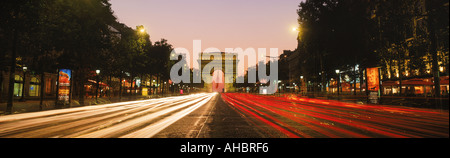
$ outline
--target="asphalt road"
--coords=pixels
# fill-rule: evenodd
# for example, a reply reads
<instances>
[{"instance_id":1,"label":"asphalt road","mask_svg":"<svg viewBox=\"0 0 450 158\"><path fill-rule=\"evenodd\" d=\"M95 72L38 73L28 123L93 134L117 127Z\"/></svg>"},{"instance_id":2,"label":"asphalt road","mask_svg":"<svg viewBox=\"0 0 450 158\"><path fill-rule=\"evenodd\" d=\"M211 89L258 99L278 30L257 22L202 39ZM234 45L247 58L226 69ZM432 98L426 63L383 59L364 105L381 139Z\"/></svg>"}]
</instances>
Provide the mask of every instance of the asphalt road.
<instances>
[{"instance_id":1,"label":"asphalt road","mask_svg":"<svg viewBox=\"0 0 450 158\"><path fill-rule=\"evenodd\" d=\"M0 138L258 138L265 137L246 120L244 116L235 111L221 99L220 94L214 93L208 94L204 93L185 96L118 103L94 106L38 112L0 116Z\"/></svg>"},{"instance_id":2,"label":"asphalt road","mask_svg":"<svg viewBox=\"0 0 450 158\"><path fill-rule=\"evenodd\" d=\"M280 96L267 96L250 94L232 93L222 94L222 98L230 105L245 116L260 132L269 137L282 138L385 138L449 138L449 114L448 110L416 108L411 107L367 104L360 104L319 99L307 98L302 98L294 95Z\"/></svg>"},{"instance_id":3,"label":"asphalt road","mask_svg":"<svg viewBox=\"0 0 450 158\"><path fill-rule=\"evenodd\" d=\"M449 138L449 112L444 111L394 106L365 105L326 100L299 98L291 96L278 97L235 93L203 93L193 95L119 103L49 111L0 116L0 138L391 138L411 138L420 137L431 138L435 137L442 138Z\"/></svg>"},{"instance_id":4,"label":"asphalt road","mask_svg":"<svg viewBox=\"0 0 450 158\"><path fill-rule=\"evenodd\" d=\"M164 129L208 103L219 94L210 93L210 94L203 93L194 95L139 101L135 101L77 108L56 110L40 112L3 116L0 117L0 137L5 138L150 138L154 136Z\"/></svg>"},{"instance_id":5,"label":"asphalt road","mask_svg":"<svg viewBox=\"0 0 450 158\"><path fill-rule=\"evenodd\" d=\"M223 101L221 96L217 94L209 103L188 115L184 118L178 121L169 127L165 129L155 136L155 138L264 138L265 136L254 126L245 118L246 116L242 115L227 104Z\"/></svg>"}]
</instances>

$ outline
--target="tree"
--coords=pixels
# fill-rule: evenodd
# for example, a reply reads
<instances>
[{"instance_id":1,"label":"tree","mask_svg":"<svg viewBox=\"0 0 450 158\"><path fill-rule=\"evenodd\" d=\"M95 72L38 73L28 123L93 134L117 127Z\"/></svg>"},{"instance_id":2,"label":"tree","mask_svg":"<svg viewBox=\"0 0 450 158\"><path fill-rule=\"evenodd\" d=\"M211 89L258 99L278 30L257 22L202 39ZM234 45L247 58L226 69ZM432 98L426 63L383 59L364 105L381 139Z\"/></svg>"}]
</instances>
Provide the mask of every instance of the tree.
<instances>
[{"instance_id":1,"label":"tree","mask_svg":"<svg viewBox=\"0 0 450 158\"><path fill-rule=\"evenodd\" d=\"M384 63L384 64L387 73L399 79L400 87L401 89L402 85L402 81L404 76L408 75L408 65L405 61L410 57L409 39L413 37L413 29L414 16L412 16L414 13L414 8L418 1L402 0L396 1L384 1L377 3L374 21L377 21L378 27L376 32L380 34L375 36L378 42L378 46L376 50ZM393 72L393 70L397 70L397 72ZM400 95L402 92L400 89Z\"/></svg>"},{"instance_id":2,"label":"tree","mask_svg":"<svg viewBox=\"0 0 450 158\"><path fill-rule=\"evenodd\" d=\"M146 65L150 65L152 61L149 58L149 53L152 46L150 39L150 35L146 33L143 26L136 26L136 30L128 29L124 33L122 44L122 50L124 54L124 58L123 62L125 71L129 73L131 78L131 84L137 76L142 76L147 73ZM132 83L132 88L136 89L136 85ZM133 95L133 91L131 94Z\"/></svg>"},{"instance_id":3,"label":"tree","mask_svg":"<svg viewBox=\"0 0 450 158\"><path fill-rule=\"evenodd\" d=\"M300 3L298 12L299 18L298 20L301 27L298 40L299 44L297 49L300 54L301 52L300 63L300 68L303 76L308 80L314 80L314 82L317 82L319 72L328 71L325 70L328 66L325 65L327 58L332 54L332 50L330 46L330 40L334 35L335 28L332 25L333 21L332 12L336 9L338 1L334 0L322 0L316 1L309 0Z\"/></svg>"},{"instance_id":4,"label":"tree","mask_svg":"<svg viewBox=\"0 0 450 158\"><path fill-rule=\"evenodd\" d=\"M111 4L106 0L73 1L71 0L62 0L56 2L55 13L57 21L55 23L59 29L55 30L55 49L64 51L58 60L58 68L68 68L74 70L75 78L79 92L79 103L84 106L84 98L85 90L84 86L87 81L87 76L91 70L95 70L98 63L101 63L101 53L110 48L111 48L111 32L110 27L114 24L116 20L111 9Z\"/></svg>"},{"instance_id":5,"label":"tree","mask_svg":"<svg viewBox=\"0 0 450 158\"><path fill-rule=\"evenodd\" d=\"M162 39L159 41L155 42L151 50L150 58L151 57L156 62L152 64L154 65L146 65L149 66L148 68L153 70L154 74L156 74L158 81L160 85L165 81L169 80L170 76L170 69L173 64L175 64L175 61L171 61L170 58L170 54L173 50L173 46L172 45L168 43L166 39Z\"/></svg>"},{"instance_id":6,"label":"tree","mask_svg":"<svg viewBox=\"0 0 450 158\"><path fill-rule=\"evenodd\" d=\"M309 81L313 81L313 87L317 87L315 84L321 81L324 86L325 78L329 79L335 77L335 69L345 70L343 72L350 72L355 86L356 86L357 73L355 67L357 65L366 66L368 60L374 56L371 52L371 47L369 35L371 23L369 19L369 13L367 9L371 3L365 1L341 0L309 0L300 3L298 12L300 28L298 49L301 54L301 62L302 75Z\"/></svg>"},{"instance_id":7,"label":"tree","mask_svg":"<svg viewBox=\"0 0 450 158\"><path fill-rule=\"evenodd\" d=\"M2 52L1 56L6 58L8 56L9 64L9 78L8 95L6 113L12 113L13 103L14 80L16 67L17 67L17 57L25 55L25 51L22 50L27 48L27 43L32 42L28 39L30 39L29 33L35 31L38 27L34 24L38 23L39 19L38 15L41 8L41 2L37 1L19 0L6 0L0 2L0 12L1 16L0 25L0 33L2 38L0 40L2 44L6 44L0 49ZM4 69L6 65L0 66L0 68ZM10 52L10 55L6 55L8 53L2 54L5 52Z\"/></svg>"},{"instance_id":8,"label":"tree","mask_svg":"<svg viewBox=\"0 0 450 158\"><path fill-rule=\"evenodd\" d=\"M172 47L166 40L162 40L157 46L162 48L159 54L153 54L151 49L153 45L150 40L150 36L139 26L134 30L123 24L117 22L108 0L100 0L78 1L68 0L46 1L14 0L6 0L0 2L0 54L0 67L1 75L9 68L10 83L8 91L8 99L7 112L11 112L13 105L14 77L16 68L20 68L25 64L35 72L41 75L41 83L44 88L44 72L55 72L57 68L73 69L74 87L78 95L80 104L84 105L85 84L92 75L93 70L102 69L102 76L118 76L121 80L125 72L131 73L133 80L135 76L143 77L151 73L167 76L168 55ZM163 61L158 61L161 67L155 68L155 64L158 59ZM41 88L41 105L43 98L43 88Z\"/></svg>"},{"instance_id":9,"label":"tree","mask_svg":"<svg viewBox=\"0 0 450 158\"><path fill-rule=\"evenodd\" d=\"M448 65L448 51L448 1L442 0L399 0L397 1L379 1L374 5L375 11L374 21L377 21L377 29L378 35L373 36L379 44L376 50L379 56L382 60L383 69L387 72L389 78L392 76L400 80L400 88L401 82L404 77L414 73L427 74L426 65L431 65L432 73L435 83L435 96L439 96L440 92L439 77L440 77L439 66ZM430 77L427 75L419 75L424 76Z\"/></svg>"},{"instance_id":10,"label":"tree","mask_svg":"<svg viewBox=\"0 0 450 158\"><path fill-rule=\"evenodd\" d=\"M426 8L428 15L428 20L427 18L430 39L430 43L429 51L432 57L432 69L434 80L434 85L435 89L434 93L436 97L440 97L441 93L440 88L440 69L439 71L438 47L441 46L441 50L447 53L447 59L448 57L448 45L449 19L448 21L449 12L448 1L442 0L429 0L425 2L426 4ZM437 41L440 39L442 42ZM447 64L448 66L448 59Z\"/></svg>"}]
</instances>

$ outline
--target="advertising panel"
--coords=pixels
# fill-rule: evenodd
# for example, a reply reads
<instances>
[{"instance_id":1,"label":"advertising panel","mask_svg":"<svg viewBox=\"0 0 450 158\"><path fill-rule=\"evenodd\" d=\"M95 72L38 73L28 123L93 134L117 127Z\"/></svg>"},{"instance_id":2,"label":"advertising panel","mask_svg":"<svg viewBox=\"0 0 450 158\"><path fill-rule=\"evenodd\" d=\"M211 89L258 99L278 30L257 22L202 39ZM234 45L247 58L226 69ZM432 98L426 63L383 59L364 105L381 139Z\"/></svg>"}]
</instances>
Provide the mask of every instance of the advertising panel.
<instances>
[{"instance_id":1,"label":"advertising panel","mask_svg":"<svg viewBox=\"0 0 450 158\"><path fill-rule=\"evenodd\" d=\"M380 100L379 101L380 94L379 89L380 91L380 83L379 68L377 67L373 68L367 68L366 70L367 84L368 96L369 94L368 99L369 103L376 104L378 104Z\"/></svg>"},{"instance_id":2,"label":"advertising panel","mask_svg":"<svg viewBox=\"0 0 450 158\"><path fill-rule=\"evenodd\" d=\"M379 69L377 68L367 68L367 85L369 91L372 92L378 92L380 88L379 71Z\"/></svg>"},{"instance_id":3,"label":"advertising panel","mask_svg":"<svg viewBox=\"0 0 450 158\"><path fill-rule=\"evenodd\" d=\"M71 75L71 70L67 69L60 69L58 75L58 103L61 104L69 104L70 94L71 83L71 79L72 73Z\"/></svg>"}]
</instances>

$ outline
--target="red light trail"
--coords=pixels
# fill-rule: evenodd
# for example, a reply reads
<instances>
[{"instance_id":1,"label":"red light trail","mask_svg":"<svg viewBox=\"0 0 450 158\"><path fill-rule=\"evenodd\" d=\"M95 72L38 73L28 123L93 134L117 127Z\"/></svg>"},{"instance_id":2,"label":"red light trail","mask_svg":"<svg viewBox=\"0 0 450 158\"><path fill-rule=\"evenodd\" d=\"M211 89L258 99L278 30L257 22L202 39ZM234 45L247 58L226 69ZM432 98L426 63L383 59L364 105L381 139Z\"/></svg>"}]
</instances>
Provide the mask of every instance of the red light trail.
<instances>
[{"instance_id":1,"label":"red light trail","mask_svg":"<svg viewBox=\"0 0 450 158\"><path fill-rule=\"evenodd\" d=\"M282 97L232 93L222 94L223 100L234 109L246 117L249 122L251 122L264 132L271 135L270 128L289 138L391 138L449 138L449 115L448 111L415 108L398 106L360 104L341 102L337 101L306 98L302 98L295 96L282 96Z\"/></svg>"}]
</instances>

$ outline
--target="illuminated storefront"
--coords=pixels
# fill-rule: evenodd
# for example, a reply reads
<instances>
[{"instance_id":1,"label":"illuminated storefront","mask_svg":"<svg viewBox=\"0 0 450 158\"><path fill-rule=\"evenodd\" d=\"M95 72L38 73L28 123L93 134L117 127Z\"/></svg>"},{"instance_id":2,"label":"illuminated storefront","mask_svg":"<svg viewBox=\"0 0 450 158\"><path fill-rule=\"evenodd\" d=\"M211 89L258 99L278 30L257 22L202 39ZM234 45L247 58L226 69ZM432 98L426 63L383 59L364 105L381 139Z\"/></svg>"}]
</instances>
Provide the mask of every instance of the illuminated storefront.
<instances>
[{"instance_id":1,"label":"illuminated storefront","mask_svg":"<svg viewBox=\"0 0 450 158\"><path fill-rule=\"evenodd\" d=\"M41 79L41 75L32 73L26 73L26 77L22 76L24 75L21 69L17 69L14 78L14 85L13 83L14 88L13 93L14 99L18 99L22 98L22 93L25 99L36 99L40 98L41 94L41 87L44 91L43 97L47 99L55 98L56 94L56 86L57 74L47 73L44 74L44 80ZM1 88L0 95L1 96L0 101L5 102L8 94L8 88L9 74L3 72L3 76L2 83L0 83ZM41 85L44 84L44 87Z\"/></svg>"},{"instance_id":2,"label":"illuminated storefront","mask_svg":"<svg viewBox=\"0 0 450 158\"><path fill-rule=\"evenodd\" d=\"M399 95L400 93L403 95L425 96L431 96L433 95L434 83L433 78L413 78L415 79L402 80L401 87L401 93L400 90L400 81L386 81L382 82L383 91L383 95ZM440 78L441 94L445 96L448 96L449 90L449 81L448 76L444 76Z\"/></svg>"}]
</instances>

